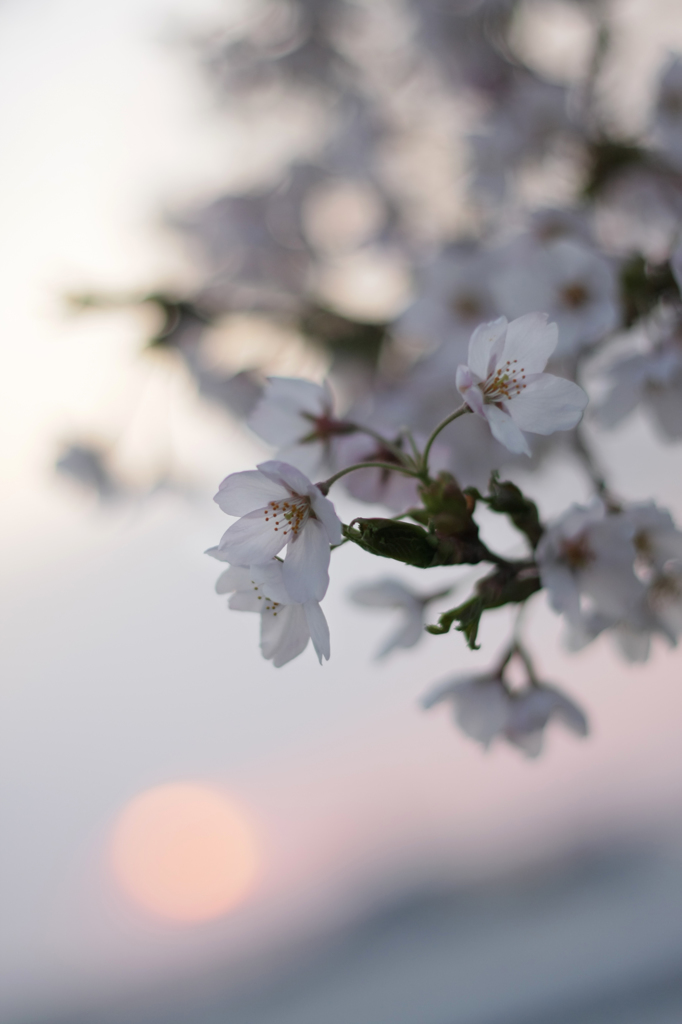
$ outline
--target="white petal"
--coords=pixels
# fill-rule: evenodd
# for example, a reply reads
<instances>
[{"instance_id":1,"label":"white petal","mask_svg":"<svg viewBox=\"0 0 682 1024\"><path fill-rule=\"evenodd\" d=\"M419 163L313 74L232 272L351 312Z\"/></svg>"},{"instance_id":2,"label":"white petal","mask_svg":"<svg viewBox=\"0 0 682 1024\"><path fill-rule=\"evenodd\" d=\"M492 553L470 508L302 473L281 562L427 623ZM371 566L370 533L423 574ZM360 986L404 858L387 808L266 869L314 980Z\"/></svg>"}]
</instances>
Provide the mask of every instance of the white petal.
<instances>
[{"instance_id":1,"label":"white petal","mask_svg":"<svg viewBox=\"0 0 682 1024\"><path fill-rule=\"evenodd\" d=\"M228 607L233 610L262 613L264 608L264 599L262 594L252 584L251 591L239 591L233 594L228 601Z\"/></svg>"},{"instance_id":2,"label":"white petal","mask_svg":"<svg viewBox=\"0 0 682 1024\"><path fill-rule=\"evenodd\" d=\"M330 405L328 391L316 384L302 379L273 377L269 380L262 397L247 422L250 428L260 437L279 448L290 444L311 432L312 422L303 413L308 413L314 416L321 415Z\"/></svg>"},{"instance_id":3,"label":"white petal","mask_svg":"<svg viewBox=\"0 0 682 1024\"><path fill-rule=\"evenodd\" d=\"M263 397L292 411L298 410L316 415L321 414L330 409L331 403L331 395L326 382L322 386L308 380L300 378L270 377Z\"/></svg>"},{"instance_id":4,"label":"white petal","mask_svg":"<svg viewBox=\"0 0 682 1024\"><path fill-rule=\"evenodd\" d=\"M388 638L377 654L377 658L383 658L392 650L398 648L407 649L415 645L424 635L424 625L423 606L420 602L418 607L413 608L403 619L398 628Z\"/></svg>"},{"instance_id":5,"label":"white petal","mask_svg":"<svg viewBox=\"0 0 682 1024\"><path fill-rule=\"evenodd\" d=\"M476 379L468 366L461 365L457 368L456 375L456 386L459 392L469 407L474 412L481 416L485 416L483 408L484 404L483 395Z\"/></svg>"},{"instance_id":6,"label":"white petal","mask_svg":"<svg viewBox=\"0 0 682 1024\"><path fill-rule=\"evenodd\" d=\"M225 562L229 561L228 557L223 553L217 545L206 550L204 553L220 561Z\"/></svg>"},{"instance_id":7,"label":"white petal","mask_svg":"<svg viewBox=\"0 0 682 1024\"><path fill-rule=\"evenodd\" d=\"M285 488L288 493L303 495L309 495L311 489L316 489L308 477L292 465L278 460L270 460L260 464L256 467L269 479Z\"/></svg>"},{"instance_id":8,"label":"white petal","mask_svg":"<svg viewBox=\"0 0 682 1024\"><path fill-rule=\"evenodd\" d=\"M310 478L321 475L325 461L326 451L325 445L319 441L314 441L303 444L287 444L277 450L278 460L293 466Z\"/></svg>"},{"instance_id":9,"label":"white petal","mask_svg":"<svg viewBox=\"0 0 682 1024\"><path fill-rule=\"evenodd\" d=\"M268 523L265 517L269 510L265 508L260 508L244 516L227 529L219 544L219 549L233 565L247 566L269 562L288 542L283 530L275 532L272 517Z\"/></svg>"},{"instance_id":10,"label":"white petal","mask_svg":"<svg viewBox=\"0 0 682 1024\"><path fill-rule=\"evenodd\" d=\"M589 398L583 389L571 381L548 374L539 374L538 378L530 381L527 386L518 396L511 399L507 406L510 415L520 429L546 435L556 431L572 429L580 420Z\"/></svg>"},{"instance_id":11,"label":"white petal","mask_svg":"<svg viewBox=\"0 0 682 1024\"><path fill-rule=\"evenodd\" d=\"M263 594L272 601L285 605L291 604L292 600L285 586L283 578L283 563L273 558L271 562L258 565L252 565L249 570L250 576Z\"/></svg>"},{"instance_id":12,"label":"white petal","mask_svg":"<svg viewBox=\"0 0 682 1024\"><path fill-rule=\"evenodd\" d=\"M275 483L272 479L256 470L233 473L223 480L214 500L224 512L230 515L241 516L260 508L272 501L288 496L288 491L280 483Z\"/></svg>"},{"instance_id":13,"label":"white petal","mask_svg":"<svg viewBox=\"0 0 682 1024\"><path fill-rule=\"evenodd\" d=\"M505 727L510 711L510 700L500 683L494 680L480 680L475 682L465 683L458 687L453 693L456 720L461 729L468 735L487 747L492 741Z\"/></svg>"},{"instance_id":14,"label":"white petal","mask_svg":"<svg viewBox=\"0 0 682 1024\"><path fill-rule=\"evenodd\" d=\"M468 358L468 364L471 370L482 380L488 379L491 357L496 351L497 344L502 339L507 328L507 320L504 316L494 321L483 324L476 328L472 335L469 343Z\"/></svg>"},{"instance_id":15,"label":"white petal","mask_svg":"<svg viewBox=\"0 0 682 1024\"><path fill-rule=\"evenodd\" d=\"M341 521L336 513L333 503L321 494L321 493L316 487L311 495L311 504L312 510L317 518L322 524L325 530L329 544L334 545L340 544L343 538Z\"/></svg>"},{"instance_id":16,"label":"white petal","mask_svg":"<svg viewBox=\"0 0 682 1024\"><path fill-rule=\"evenodd\" d=\"M300 654L307 647L309 632L304 609L299 605L291 605L264 612L261 618L261 650L264 657L273 661L274 667L280 667Z\"/></svg>"},{"instance_id":17,"label":"white petal","mask_svg":"<svg viewBox=\"0 0 682 1024\"><path fill-rule=\"evenodd\" d=\"M326 592L329 582L328 569L331 555L326 531L322 523L317 519L309 518L297 538L289 543L283 568L283 575L285 586L293 601L304 604L312 600L321 601Z\"/></svg>"},{"instance_id":18,"label":"white petal","mask_svg":"<svg viewBox=\"0 0 682 1024\"><path fill-rule=\"evenodd\" d=\"M299 411L292 411L269 402L265 395L248 418L247 425L256 435L268 443L278 447L292 444L311 432L312 426L311 421L302 416Z\"/></svg>"},{"instance_id":19,"label":"white petal","mask_svg":"<svg viewBox=\"0 0 682 1024\"><path fill-rule=\"evenodd\" d=\"M487 404L484 408L484 415L490 426L491 431L494 437L509 450L515 453L523 453L530 456L530 450L522 433L507 411L491 404Z\"/></svg>"},{"instance_id":20,"label":"white petal","mask_svg":"<svg viewBox=\"0 0 682 1024\"><path fill-rule=\"evenodd\" d=\"M510 322L507 331L502 357L503 362L517 360L517 364L527 374L541 372L557 346L558 330L556 323L548 323L546 314L537 312L524 315Z\"/></svg>"},{"instance_id":21,"label":"white petal","mask_svg":"<svg viewBox=\"0 0 682 1024\"><path fill-rule=\"evenodd\" d=\"M224 594L239 590L250 589L252 586L250 573L248 569L243 567L232 565L221 574L216 583L215 587L217 594Z\"/></svg>"},{"instance_id":22,"label":"white petal","mask_svg":"<svg viewBox=\"0 0 682 1024\"><path fill-rule=\"evenodd\" d=\"M312 642L321 665L323 659L330 660L330 637L329 626L318 601L311 601L303 605L308 628Z\"/></svg>"}]
</instances>

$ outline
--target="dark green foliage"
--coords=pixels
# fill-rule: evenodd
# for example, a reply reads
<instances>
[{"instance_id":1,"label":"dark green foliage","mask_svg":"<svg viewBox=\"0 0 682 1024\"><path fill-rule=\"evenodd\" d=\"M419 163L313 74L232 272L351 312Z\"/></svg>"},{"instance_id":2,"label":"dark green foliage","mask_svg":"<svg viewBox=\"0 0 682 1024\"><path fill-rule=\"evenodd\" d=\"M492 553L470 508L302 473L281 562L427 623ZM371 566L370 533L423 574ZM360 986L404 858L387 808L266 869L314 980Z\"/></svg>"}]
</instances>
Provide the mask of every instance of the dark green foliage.
<instances>
[{"instance_id":1,"label":"dark green foliage","mask_svg":"<svg viewBox=\"0 0 682 1024\"><path fill-rule=\"evenodd\" d=\"M629 327L642 317L651 312L661 300L680 300L679 290L668 262L652 266L641 254L635 253L622 266L620 276L621 299L623 304L625 325Z\"/></svg>"},{"instance_id":2,"label":"dark green foliage","mask_svg":"<svg viewBox=\"0 0 682 1024\"><path fill-rule=\"evenodd\" d=\"M371 554L389 558L421 568L428 568L438 565L446 564L439 560L438 542L436 537L419 526L390 519L375 518L365 519L354 519L350 526L344 526L344 536Z\"/></svg>"},{"instance_id":3,"label":"dark green foliage","mask_svg":"<svg viewBox=\"0 0 682 1024\"><path fill-rule=\"evenodd\" d=\"M647 151L635 142L604 138L593 141L588 148L588 167L583 194L586 199L594 199L622 173L632 168L646 164L648 160Z\"/></svg>"}]
</instances>

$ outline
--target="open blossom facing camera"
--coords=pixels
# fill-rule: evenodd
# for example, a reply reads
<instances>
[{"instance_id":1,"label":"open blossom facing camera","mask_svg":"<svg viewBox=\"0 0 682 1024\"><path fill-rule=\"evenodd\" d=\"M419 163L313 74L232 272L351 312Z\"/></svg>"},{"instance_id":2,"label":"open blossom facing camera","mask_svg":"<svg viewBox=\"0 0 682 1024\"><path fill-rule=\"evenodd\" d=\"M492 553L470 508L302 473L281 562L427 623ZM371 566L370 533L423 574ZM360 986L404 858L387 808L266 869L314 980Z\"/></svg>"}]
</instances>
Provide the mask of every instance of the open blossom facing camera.
<instances>
[{"instance_id":1,"label":"open blossom facing camera","mask_svg":"<svg viewBox=\"0 0 682 1024\"><path fill-rule=\"evenodd\" d=\"M545 434L576 427L588 402L586 392L573 382L542 372L557 343L557 325L547 322L546 315L532 312L509 323L505 317L479 327L474 331L469 344L468 364L457 369L457 388L471 411L487 420L494 437L513 453L531 453L522 431Z\"/></svg>"},{"instance_id":2,"label":"open blossom facing camera","mask_svg":"<svg viewBox=\"0 0 682 1024\"><path fill-rule=\"evenodd\" d=\"M220 594L231 594L227 605L234 610L255 612L261 615L261 650L265 659L272 660L274 667L280 667L299 655L311 639L320 663L330 657L330 640L328 624L318 602L313 600L302 604L293 602L284 584L282 563L274 558L269 564L246 567L231 566L221 574L216 584L216 591Z\"/></svg>"},{"instance_id":3,"label":"open blossom facing camera","mask_svg":"<svg viewBox=\"0 0 682 1024\"><path fill-rule=\"evenodd\" d=\"M547 528L537 547L537 560L543 585L547 589L550 603L556 611L564 614L569 623L580 625L586 614L597 614L617 621L626 620L633 615L643 598L645 587L634 571L636 526L631 517L621 514L609 514L601 502L597 501L589 507L574 506Z\"/></svg>"},{"instance_id":4,"label":"open blossom facing camera","mask_svg":"<svg viewBox=\"0 0 682 1024\"><path fill-rule=\"evenodd\" d=\"M286 545L287 551L283 567L283 580L292 601L300 604L321 600L326 592L329 580L330 545L340 544L342 538L341 523L332 504L307 477L293 466L274 460L259 464L256 470L231 474L222 483L214 500L226 514L242 517L225 532L218 546L220 557L234 565L245 566L268 564Z\"/></svg>"}]
</instances>

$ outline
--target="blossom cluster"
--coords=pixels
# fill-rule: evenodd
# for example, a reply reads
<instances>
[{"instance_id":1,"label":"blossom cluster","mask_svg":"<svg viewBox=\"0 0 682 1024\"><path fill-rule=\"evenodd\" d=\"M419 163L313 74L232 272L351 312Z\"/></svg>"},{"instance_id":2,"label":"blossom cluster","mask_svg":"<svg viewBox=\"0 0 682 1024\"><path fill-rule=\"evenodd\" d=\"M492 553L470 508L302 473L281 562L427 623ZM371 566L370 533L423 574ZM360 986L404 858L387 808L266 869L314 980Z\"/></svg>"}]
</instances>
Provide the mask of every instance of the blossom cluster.
<instances>
[{"instance_id":1,"label":"blossom cluster","mask_svg":"<svg viewBox=\"0 0 682 1024\"><path fill-rule=\"evenodd\" d=\"M244 112L258 152L268 151L274 123L292 125L286 146L255 185L231 189L173 217L173 225L195 251L202 282L182 295L156 292L114 299L152 308L158 321L146 349L174 357L200 398L222 408L271 449L269 461L223 480L215 501L234 521L210 554L228 565L217 583L232 609L260 613L262 653L279 667L301 653L310 639L320 661L330 658L329 630L321 606L328 590L331 553L341 544L355 544L369 555L424 569L453 566L452 585L414 589L386 575L353 588L354 603L400 612L400 625L379 650L382 657L456 628L475 650L482 618L498 607L524 608L541 591L561 619L570 651L608 635L628 661L646 661L656 637L675 645L682 629L682 536L669 512L646 500L628 501L599 457L601 431L651 428L668 449L682 440L682 56L670 53L659 70L645 117L629 137L618 130L617 97L602 85L618 69L608 6L589 2L571 5L593 49L565 81L551 79L522 43L519 24L542 14L520 0L408 0L400 5L346 0L267 1L247 6L241 20L204 40L202 58L212 85L231 110ZM554 687L538 681L526 644L513 635L499 667L441 685L425 702L451 703L460 728L486 746L497 738L536 754L547 722L557 719L582 736L588 728L583 713ZM244 360L244 341L215 358L215 335L264 321L320 368L315 378L265 357ZM131 487L116 480L110 456L76 441L63 452L57 467L106 499L130 497ZM549 520L541 516L543 467L568 464L583 474L590 496ZM520 540L513 556L491 550L479 536L479 510L508 518ZM337 484L351 500L386 512L342 523L328 494ZM462 586L458 566L486 567L468 596L444 612L440 607L451 590ZM528 681L522 690L508 682L508 657L526 666ZM520 472L537 474L538 486L519 489ZM81 305L102 305L108 300L88 295Z\"/></svg>"}]
</instances>

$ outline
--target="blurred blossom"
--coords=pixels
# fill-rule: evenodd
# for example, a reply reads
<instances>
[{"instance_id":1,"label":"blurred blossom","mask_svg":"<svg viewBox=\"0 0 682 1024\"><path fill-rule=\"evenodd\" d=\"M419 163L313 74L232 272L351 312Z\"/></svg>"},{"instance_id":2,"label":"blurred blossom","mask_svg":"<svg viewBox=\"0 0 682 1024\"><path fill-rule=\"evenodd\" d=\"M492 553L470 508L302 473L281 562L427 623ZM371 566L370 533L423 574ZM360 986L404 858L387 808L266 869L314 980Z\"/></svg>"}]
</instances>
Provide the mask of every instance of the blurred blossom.
<instances>
[{"instance_id":1,"label":"blurred blossom","mask_svg":"<svg viewBox=\"0 0 682 1024\"><path fill-rule=\"evenodd\" d=\"M332 456L332 445L342 436L352 431L354 427L335 418L331 391L327 383L321 386L306 380L274 377L269 379L261 398L247 421L249 426L260 438L277 447L276 458L291 464L311 476L335 465L337 460Z\"/></svg>"},{"instance_id":2,"label":"blurred blossom","mask_svg":"<svg viewBox=\"0 0 682 1024\"><path fill-rule=\"evenodd\" d=\"M56 461L55 466L58 473L73 480L86 489L94 492L101 501L106 502L125 496L126 490L114 477L107 466L107 454L103 449L80 443L72 443L67 446Z\"/></svg>"},{"instance_id":3,"label":"blurred blossom","mask_svg":"<svg viewBox=\"0 0 682 1024\"><path fill-rule=\"evenodd\" d=\"M555 357L570 356L602 338L618 326L619 316L617 277L612 264L590 248L572 239L560 239L543 246L512 245L507 253L506 265L502 266L492 285L499 307L507 316L516 317L536 309L547 311L549 318L557 323L560 335Z\"/></svg>"},{"instance_id":4,"label":"blurred blossom","mask_svg":"<svg viewBox=\"0 0 682 1024\"><path fill-rule=\"evenodd\" d=\"M417 284L417 298L392 326L397 339L405 339L411 348L423 352L430 352L437 348L444 350L442 355L461 361L472 331L479 323L494 318L498 311L492 296L491 283L494 267L490 254L470 246L460 245L447 248L419 274Z\"/></svg>"},{"instance_id":5,"label":"blurred blossom","mask_svg":"<svg viewBox=\"0 0 682 1024\"><path fill-rule=\"evenodd\" d=\"M497 737L523 750L527 757L535 758L543 751L544 730L551 720L559 721L579 736L584 737L588 732L587 718L575 703L557 690L544 684L532 684L521 690L511 691L499 677L482 675L455 679L437 687L423 698L422 706L427 709L444 702L451 702L454 720L464 733L488 748Z\"/></svg>"},{"instance_id":6,"label":"blurred blossom","mask_svg":"<svg viewBox=\"0 0 682 1024\"><path fill-rule=\"evenodd\" d=\"M543 585L547 589L550 602L555 611L564 614L569 623L579 623L587 610L619 620L627 619L641 601L645 587L634 573L636 525L624 515L608 513L602 503L596 500L590 507L574 506L547 527L537 547L537 559Z\"/></svg>"},{"instance_id":7,"label":"blurred blossom","mask_svg":"<svg viewBox=\"0 0 682 1024\"><path fill-rule=\"evenodd\" d=\"M403 585L399 580L384 578L374 582L356 585L349 594L354 603L366 607L397 609L403 613L399 626L388 638L377 653L377 658L382 658L395 649L413 647L424 635L425 610L429 603L438 598L447 596L449 590L441 591L436 594L422 595Z\"/></svg>"},{"instance_id":8,"label":"blurred blossom","mask_svg":"<svg viewBox=\"0 0 682 1024\"><path fill-rule=\"evenodd\" d=\"M670 440L682 439L682 336L675 335L660 344L651 353L634 355L615 363L609 371L611 388L597 409L597 419L606 428L613 428L635 410L640 404L657 426L664 437Z\"/></svg>"},{"instance_id":9,"label":"blurred blossom","mask_svg":"<svg viewBox=\"0 0 682 1024\"><path fill-rule=\"evenodd\" d=\"M572 133L575 129L567 114L567 91L564 87L527 75L517 75L508 89L501 93L499 104L484 124L484 128L471 136L474 170L473 187L492 199L502 199L510 185L510 175L524 164L547 155L558 136Z\"/></svg>"}]
</instances>

